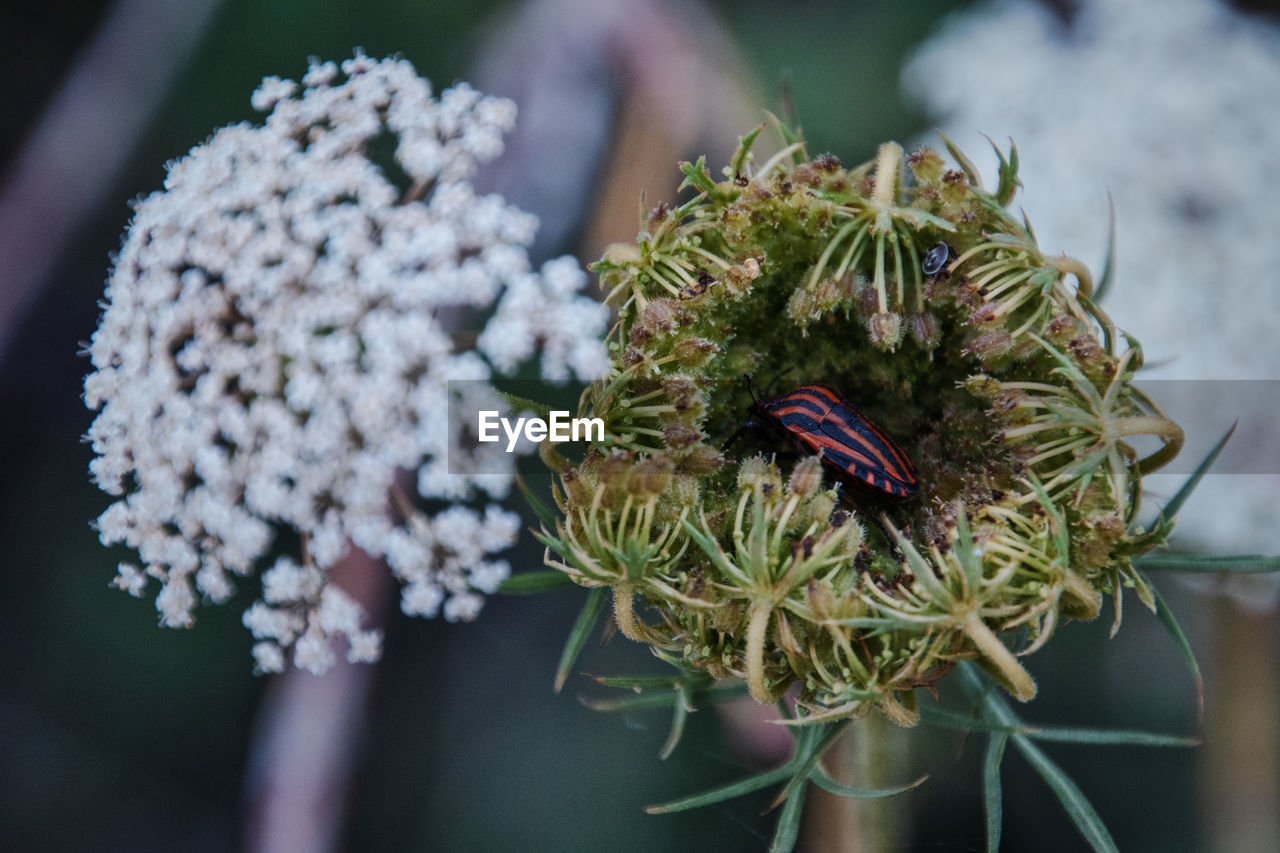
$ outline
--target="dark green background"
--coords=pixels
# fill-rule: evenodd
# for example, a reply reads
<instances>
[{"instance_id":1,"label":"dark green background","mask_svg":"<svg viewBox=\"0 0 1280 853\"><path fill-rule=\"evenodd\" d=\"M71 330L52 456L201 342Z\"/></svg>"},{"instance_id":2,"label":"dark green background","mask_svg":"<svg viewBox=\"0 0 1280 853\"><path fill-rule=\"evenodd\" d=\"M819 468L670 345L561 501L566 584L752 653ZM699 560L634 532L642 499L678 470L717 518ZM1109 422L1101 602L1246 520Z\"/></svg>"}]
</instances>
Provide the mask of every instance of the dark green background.
<instances>
[{"instance_id":1,"label":"dark green background","mask_svg":"<svg viewBox=\"0 0 1280 853\"><path fill-rule=\"evenodd\" d=\"M87 362L75 353L93 329L109 257L128 218L127 200L161 185L164 161L182 154L220 125L251 118L247 97L263 75L299 76L309 55L341 60L358 44L374 57L400 51L439 86L466 75L477 26L508 9L505 3L437 4L391 0L328 2L227 2L105 204L76 234L13 345L0 380L0 572L0 847L12 850L217 851L238 846L247 742L264 680L251 675L250 638L238 616L255 591L244 589L236 605L201 609L195 631L160 630L153 605L108 588L119 554L102 550L88 524L109 502L87 481L88 448L78 441L92 419L78 399ZM746 772L722 741L713 711L694 715L685 742L668 762L655 759L667 731L663 715L623 718L586 711L575 695L598 690L579 678L559 697L549 689L557 655L584 593L570 589L537 598L494 598L473 625L392 618L367 739L360 744L347 841L350 850L764 850L771 824L759 797L676 816L646 817L642 806L709 786ZM786 76L813 148L860 162L885 138L909 139L928 126L925 116L900 98L898 80L902 56L935 28L948 4L723 3L717 9L774 107ZM1038 721L1194 731L1193 691L1168 639L1135 603L1117 640L1106 640L1106 624L1072 625L1029 662L1043 689L1027 715ZM1194 751L1049 747L1088 793L1124 850L1182 850L1196 845ZM48 5L25 0L1 12L0 156L7 161L105 10L96 0ZM977 850L983 848L977 772L983 738L923 733L914 763L933 778L910 796L914 850ZM1014 756L1006 775L1006 850L1078 850L1082 844L1042 783ZM599 673L649 670L652 658L622 638L589 648L580 668ZM1201 604L1175 588L1168 594L1194 632ZM518 568L537 568L541 549L527 545L512 558Z\"/></svg>"}]
</instances>

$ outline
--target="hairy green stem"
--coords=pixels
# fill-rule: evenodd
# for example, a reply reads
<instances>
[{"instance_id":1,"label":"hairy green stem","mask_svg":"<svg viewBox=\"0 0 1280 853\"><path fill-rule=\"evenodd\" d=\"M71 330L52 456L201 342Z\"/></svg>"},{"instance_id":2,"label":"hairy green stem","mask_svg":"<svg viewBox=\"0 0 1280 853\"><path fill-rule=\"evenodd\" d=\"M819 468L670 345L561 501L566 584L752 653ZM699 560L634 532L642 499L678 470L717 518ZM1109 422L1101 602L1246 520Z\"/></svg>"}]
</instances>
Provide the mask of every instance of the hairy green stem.
<instances>
[{"instance_id":1,"label":"hairy green stem","mask_svg":"<svg viewBox=\"0 0 1280 853\"><path fill-rule=\"evenodd\" d=\"M772 602L766 599L757 599L752 602L749 612L745 651L747 670L747 682L750 693L757 701L767 704L772 702L777 698L767 688L764 676L764 647L772 610Z\"/></svg>"},{"instance_id":2,"label":"hairy green stem","mask_svg":"<svg viewBox=\"0 0 1280 853\"><path fill-rule=\"evenodd\" d=\"M1031 676L993 631L988 627L976 613L971 613L959 626L989 662L993 664L1008 683L1008 688L1019 701L1027 702L1036 695L1037 688Z\"/></svg>"}]
</instances>

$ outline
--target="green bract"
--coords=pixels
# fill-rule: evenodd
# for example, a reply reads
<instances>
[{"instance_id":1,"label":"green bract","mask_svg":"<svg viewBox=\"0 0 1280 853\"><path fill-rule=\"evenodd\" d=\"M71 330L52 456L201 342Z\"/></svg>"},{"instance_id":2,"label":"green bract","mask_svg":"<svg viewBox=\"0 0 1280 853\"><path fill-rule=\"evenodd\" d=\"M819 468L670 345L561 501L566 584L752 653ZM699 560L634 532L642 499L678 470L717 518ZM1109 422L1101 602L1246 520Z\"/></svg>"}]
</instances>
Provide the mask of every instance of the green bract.
<instances>
[{"instance_id":1,"label":"green bract","mask_svg":"<svg viewBox=\"0 0 1280 853\"><path fill-rule=\"evenodd\" d=\"M929 686L960 659L977 658L1020 700L1034 696L1035 684L1015 657L1040 647L1063 619L1097 617L1104 596L1129 585L1149 607L1152 593L1132 567L1131 557L1162 542L1168 526L1144 533L1135 527L1140 475L1173 457L1182 432L1129 382L1142 362L1141 349L1092 302L1093 280L1078 260L1044 255L1029 226L1006 210L1018 184L1016 149L1001 161L999 187L984 192L970 163L948 143L959 170L925 147L907 157L897 144L885 143L874 161L847 170L830 154L807 161L798 141L753 170L749 150L759 129L748 135L719 183L700 162L681 167L697 196L677 209L652 210L636 243L612 246L596 267L619 318L611 336L612 374L585 391L579 415L605 419L607 438L574 464L544 444L543 457L559 475L559 520L543 533L550 563L586 587L612 587L617 625L625 635L714 676L745 678L754 697L766 703L798 682L801 720L853 716L876 706L904 726L917 721L913 688ZM761 439L720 450L752 404L744 373L787 389L809 382L829 383L906 449L920 471L920 495L896 506L858 498L882 523L869 527L814 457L798 460ZM1143 461L1126 442L1137 433L1161 438L1161 450ZM945 267L928 276L921 259L941 241L949 248Z\"/></svg>"}]
</instances>

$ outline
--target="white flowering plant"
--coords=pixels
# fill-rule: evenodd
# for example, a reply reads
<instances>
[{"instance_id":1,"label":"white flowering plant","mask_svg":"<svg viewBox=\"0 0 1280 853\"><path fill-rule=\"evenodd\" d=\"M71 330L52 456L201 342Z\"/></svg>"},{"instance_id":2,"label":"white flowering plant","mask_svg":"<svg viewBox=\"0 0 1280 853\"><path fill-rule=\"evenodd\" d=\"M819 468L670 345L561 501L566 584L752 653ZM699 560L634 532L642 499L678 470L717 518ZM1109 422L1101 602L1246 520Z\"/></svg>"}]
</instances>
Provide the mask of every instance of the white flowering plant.
<instances>
[{"instance_id":1,"label":"white flowering plant","mask_svg":"<svg viewBox=\"0 0 1280 853\"><path fill-rule=\"evenodd\" d=\"M384 561L401 583L406 614L469 621L495 590L532 591L572 581L593 589L561 661L558 688L612 595L617 629L675 667L675 675L603 680L642 694L611 708L676 707L669 753L693 704L742 692L780 705L796 744L785 766L652 809L678 811L781 784L775 851L791 848L808 785L849 797L884 797L917 787L853 788L828 775L820 760L851 720L879 713L906 729L920 723L990 733L984 778L988 849L1000 846L1000 761L1011 743L1049 783L1094 850L1115 849L1105 827L1070 779L1032 743L1036 738L1171 746L1193 739L1156 733L1029 729L995 688L1025 703L1037 689L1022 661L1071 619L1092 619L1130 590L1190 650L1146 570L1207 564L1159 554L1177 511L1214 458L1206 459L1151 525L1138 523L1142 478L1178 452L1182 431L1130 382L1143 363L1142 348L1096 304L1111 279L1111 263L1096 285L1083 263L1043 252L1029 223L1008 208L1020 184L1016 149L998 153L998 186L987 191L969 159L946 141L955 169L937 152L883 144L876 159L848 169L830 154L811 157L798 133L782 125L783 152L755 165L750 132L721 176L700 161L682 166L693 199L652 211L635 243L615 245L596 266L618 316L607 339L610 309L582 294L588 276L571 257L530 265L535 218L470 184L477 169L499 155L516 108L461 84L436 95L405 60L357 56L341 64L314 61L300 82L268 77L251 100L264 122L226 127L170 166L164 189L140 201L111 274L85 386L94 482L116 499L96 521L102 543L134 549L113 583L136 597L153 587L162 625L191 626L199 599L226 603L240 580L257 577L262 596L243 613L258 671L329 670L342 643L351 662L377 659L382 636L330 574L354 548ZM919 464L919 499L892 517L843 504L847 482L820 456L789 463L770 451L728 450L742 417L761 405L737 379L745 372L837 383L859 397ZM504 406L485 382L520 370L536 355L544 381L593 380L579 408L607 422L607 435L574 461L545 446L541 457L555 473L552 507L525 493L540 516L549 572L513 577L501 553L516 541L520 519L502 505L514 480L514 456L467 440L457 414ZM921 701L950 671L973 716ZM1154 435L1162 449L1141 459L1127 440ZM1245 571L1275 570L1277 562L1248 557Z\"/></svg>"},{"instance_id":2,"label":"white flowering plant","mask_svg":"<svg viewBox=\"0 0 1280 853\"><path fill-rule=\"evenodd\" d=\"M1182 449L1183 432L1133 380L1145 363L1142 345L1097 304L1115 272L1109 261L1098 280L1080 260L1042 250L1029 221L1010 209L1020 185L1018 149L997 150L998 181L988 190L970 159L944 135L946 153L882 144L875 159L847 168L830 153L812 157L797 130L778 123L785 148L757 166L751 149L764 124L743 136L728 166L714 174L703 159L680 165L693 198L651 210L634 244L612 245L594 266L620 318L609 335L613 369L584 393L580 413L603 419L607 436L572 462L545 446L541 456L557 477L540 535L549 567L592 591L562 659L561 683L609 599L616 628L675 668L665 677L610 677L600 682L640 694L594 704L618 712L665 706L675 711L664 755L676 748L690 708L724 699L742 685L761 704L777 703L796 743L785 765L650 808L651 813L679 812L776 786L779 812L771 851L792 849L808 786L849 798L880 799L916 788L924 777L891 787L866 787L867 766L855 769L857 788L832 776L821 762L850 721L877 714L907 730L922 725L990 734L983 775L989 851L1001 845L1001 763L1011 745L1048 784L1093 850L1115 850L1110 833L1078 787L1035 741L1191 746L1196 738L1154 732L1030 726L1000 693L1028 703L1039 689L1025 662L1070 621L1097 619L1111 598L1113 635L1130 596L1160 619L1183 650L1200 686L1189 645L1148 573L1153 568L1221 570L1225 565L1162 552L1177 513L1231 435L1225 436L1151 522L1139 519L1143 477L1167 464ZM1280 559L1232 557L1236 571L1276 571ZM788 377L780 395L753 392L749 376ZM1158 440L1146 456L1135 448L1138 436ZM867 847L892 841L866 836Z\"/></svg>"},{"instance_id":3,"label":"white flowering plant","mask_svg":"<svg viewBox=\"0 0 1280 853\"><path fill-rule=\"evenodd\" d=\"M499 555L516 540L519 516L502 507L514 474L512 456L462 445L449 412L502 404L480 381L456 383L454 393L482 400L451 401L449 380L483 380L518 369L541 349L543 378L554 381L597 376L607 363L600 339L608 316L603 306L580 293L587 277L573 258L559 258L533 270L527 252L537 220L495 195L478 195L469 182L479 165L496 158L515 119L515 104L458 85L436 96L407 60L356 56L341 64L315 61L300 81L266 78L251 100L266 120L226 127L170 165L164 188L139 202L108 281L103 314L88 349L94 369L85 381L85 402L99 412L90 429L92 480L116 499L96 521L102 543L133 548L139 559L120 563L115 585L138 597L158 581L156 604L163 626L191 626L198 601L226 602L238 579L260 573L262 597L244 613L259 670L280 671L290 662L320 674L334 663L331 639L343 635L351 661L377 659L381 634L364 627L360 605L327 576L352 546L384 560L403 585L401 605L406 614L470 620L511 569ZM473 349L460 345L449 316L484 318ZM298 552L277 553L282 532L301 542ZM415 502L400 471L414 474Z\"/></svg>"}]
</instances>

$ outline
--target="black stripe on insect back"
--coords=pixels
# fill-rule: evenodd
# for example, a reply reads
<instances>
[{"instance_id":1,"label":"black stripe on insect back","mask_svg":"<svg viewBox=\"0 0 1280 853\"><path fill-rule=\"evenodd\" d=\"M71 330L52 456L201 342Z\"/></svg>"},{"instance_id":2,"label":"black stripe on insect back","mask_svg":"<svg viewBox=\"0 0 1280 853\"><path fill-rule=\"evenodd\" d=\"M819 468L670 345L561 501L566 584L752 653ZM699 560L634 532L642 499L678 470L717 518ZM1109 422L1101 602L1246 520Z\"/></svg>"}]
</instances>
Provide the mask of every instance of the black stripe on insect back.
<instances>
[{"instance_id":1,"label":"black stripe on insect back","mask_svg":"<svg viewBox=\"0 0 1280 853\"><path fill-rule=\"evenodd\" d=\"M913 465L901 447L853 408L833 389L824 385L814 384L799 387L790 393L758 402L751 408L757 413L768 417L785 429L796 443L822 457L824 464L843 479L878 492L897 497L908 497L918 492L918 476Z\"/></svg>"},{"instance_id":2,"label":"black stripe on insect back","mask_svg":"<svg viewBox=\"0 0 1280 853\"><path fill-rule=\"evenodd\" d=\"M766 409L777 412L784 421L788 417L803 417L806 413L817 419L823 418L828 412L830 408L825 402L806 395L800 395L794 393L761 403Z\"/></svg>"}]
</instances>

